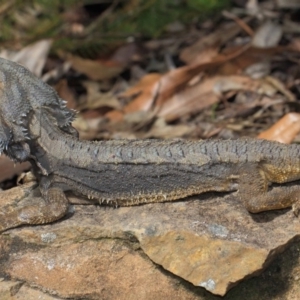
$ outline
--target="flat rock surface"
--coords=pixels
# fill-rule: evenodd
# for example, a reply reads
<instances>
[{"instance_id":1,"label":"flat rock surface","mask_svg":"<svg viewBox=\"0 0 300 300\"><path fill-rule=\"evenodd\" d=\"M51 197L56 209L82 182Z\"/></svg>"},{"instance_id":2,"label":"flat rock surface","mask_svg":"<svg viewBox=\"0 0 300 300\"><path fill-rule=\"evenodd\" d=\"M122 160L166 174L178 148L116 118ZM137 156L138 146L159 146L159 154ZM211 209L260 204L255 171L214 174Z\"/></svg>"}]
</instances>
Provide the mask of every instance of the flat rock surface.
<instances>
[{"instance_id":1,"label":"flat rock surface","mask_svg":"<svg viewBox=\"0 0 300 300\"><path fill-rule=\"evenodd\" d=\"M254 215L249 214L234 194L206 194L178 202L149 204L135 207L112 208L95 205L82 205L78 198L70 197L72 204L69 215L59 222L42 226L28 226L7 231L0 236L1 258L0 276L14 281L5 281L7 285L18 282L47 293L47 297L82 299L135 299L186 299L215 299L203 289L217 295L225 295L227 291L245 279L260 274L275 258L292 244L298 249L288 265L294 264L296 281L300 278L299 255L297 240L300 232L300 222L290 210L272 211ZM22 186L0 193L1 206L11 203L30 201L24 198L29 194L32 184ZM243 285L240 284L228 294L243 296ZM295 292L293 288L289 300ZM251 284L249 279L244 284ZM257 284L253 291L259 287Z\"/></svg>"}]
</instances>

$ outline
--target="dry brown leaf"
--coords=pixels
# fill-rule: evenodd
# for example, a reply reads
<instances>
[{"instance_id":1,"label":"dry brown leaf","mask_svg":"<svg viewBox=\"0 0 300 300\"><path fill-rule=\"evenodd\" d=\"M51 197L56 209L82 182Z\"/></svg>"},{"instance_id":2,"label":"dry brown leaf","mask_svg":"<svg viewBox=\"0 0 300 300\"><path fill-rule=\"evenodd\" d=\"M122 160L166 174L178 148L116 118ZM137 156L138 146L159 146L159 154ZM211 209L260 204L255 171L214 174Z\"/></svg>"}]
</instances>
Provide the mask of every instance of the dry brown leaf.
<instances>
[{"instance_id":1,"label":"dry brown leaf","mask_svg":"<svg viewBox=\"0 0 300 300\"><path fill-rule=\"evenodd\" d=\"M233 13L229 11L224 10L222 13L224 17L234 20L249 36L253 36L254 34L253 30L252 29L245 21L245 20L240 19L238 16Z\"/></svg>"},{"instance_id":2,"label":"dry brown leaf","mask_svg":"<svg viewBox=\"0 0 300 300\"><path fill-rule=\"evenodd\" d=\"M131 97L134 95L139 94L137 98L130 102L123 110L126 113L130 113L141 110L147 111L153 107L154 101L156 108L159 108L175 94L184 88L191 79L202 71L214 68L228 60L232 59L247 49L247 47L241 47L235 52L228 55L220 54L211 61L204 62L190 65L175 69L163 75L157 74L149 74L142 78L135 86L131 88L122 95L124 97ZM106 115L109 119L114 114L111 112Z\"/></svg>"},{"instance_id":3,"label":"dry brown leaf","mask_svg":"<svg viewBox=\"0 0 300 300\"><path fill-rule=\"evenodd\" d=\"M111 60L118 62L122 65L127 66L125 65L129 65L130 62L135 61L140 59L142 54L142 49L135 43L126 43L121 46L115 51L111 57Z\"/></svg>"},{"instance_id":4,"label":"dry brown leaf","mask_svg":"<svg viewBox=\"0 0 300 300\"><path fill-rule=\"evenodd\" d=\"M163 118L158 118L153 125L150 130L144 136L144 138L161 138L165 139L178 138L188 134L195 130L194 126L189 126L184 124L172 125L168 125Z\"/></svg>"},{"instance_id":5,"label":"dry brown leaf","mask_svg":"<svg viewBox=\"0 0 300 300\"><path fill-rule=\"evenodd\" d=\"M217 77L213 89L217 94L221 94L230 91L240 91L242 90L255 92L259 94L265 95L272 96L277 93L277 89L265 79L253 79L247 76L237 75L232 75L230 76L221 76Z\"/></svg>"},{"instance_id":6,"label":"dry brown leaf","mask_svg":"<svg viewBox=\"0 0 300 300\"><path fill-rule=\"evenodd\" d=\"M164 116L169 120L173 120L185 114L193 111L192 102L195 107L196 112L218 101L218 96L207 89L207 85L211 85L210 81L203 83L202 90L198 87L190 88L186 85L197 75L203 71L213 70L214 73L225 75L235 74L244 68L264 58L287 49L283 47L275 47L267 49L261 49L246 46L235 48L235 51L228 54L220 54L212 59L207 57L208 61L189 65L175 69L163 75L155 74L146 75L137 85L131 88L122 95L126 97L131 97L138 93L137 97L122 109L124 113L131 113L142 110L147 111L153 108L159 112L159 116ZM253 79L236 75L237 77L222 78L224 80L231 81L231 87L226 89L223 87L223 92L227 90L248 90L272 96L277 92L279 88L274 87L274 84L264 79ZM110 111L106 116L111 119L115 120L120 119L120 113L116 114ZM196 100L202 97L207 98L207 103ZM227 72L222 72L223 65L227 65ZM287 96L289 94L280 86L280 92L284 92ZM231 62L232 68L228 73L228 67ZM215 84L217 79L211 79ZM215 91L219 87L214 87ZM195 91L197 91L198 97L197 96Z\"/></svg>"},{"instance_id":7,"label":"dry brown leaf","mask_svg":"<svg viewBox=\"0 0 300 300\"><path fill-rule=\"evenodd\" d=\"M84 74L93 80L103 80L112 78L120 74L126 66L116 61L110 60L94 60L86 59L67 53L69 54L62 54L63 58L70 62L72 66L75 70Z\"/></svg>"},{"instance_id":8,"label":"dry brown leaf","mask_svg":"<svg viewBox=\"0 0 300 300\"><path fill-rule=\"evenodd\" d=\"M99 93L95 94L91 97L88 97L86 103L83 103L77 108L81 110L86 109L95 109L103 107L107 107L116 109L120 109L121 105L119 101L114 94L110 92L105 92L107 93Z\"/></svg>"},{"instance_id":9,"label":"dry brown leaf","mask_svg":"<svg viewBox=\"0 0 300 300\"><path fill-rule=\"evenodd\" d=\"M135 85L131 87L119 96L125 98L137 96L134 100L124 107L123 111L119 110L115 110L108 112L105 116L112 121L117 122L122 121L124 117L124 114L130 114L141 111L149 111L154 103L156 96L157 90L159 86L159 80L163 75L156 73L150 73L141 78L141 80Z\"/></svg>"},{"instance_id":10,"label":"dry brown leaf","mask_svg":"<svg viewBox=\"0 0 300 300\"><path fill-rule=\"evenodd\" d=\"M279 46L268 48L260 48L250 47L239 55L232 59L227 61L223 64L216 70L216 74L223 75L229 75L238 74L242 72L247 68L252 65L265 60L270 59L270 57L278 53L282 53L290 48L289 47ZM229 49L230 53L234 49ZM226 49L225 53L228 51Z\"/></svg>"},{"instance_id":11,"label":"dry brown leaf","mask_svg":"<svg viewBox=\"0 0 300 300\"><path fill-rule=\"evenodd\" d=\"M251 91L263 95L272 96L277 93L277 89L266 80L262 79L253 79L249 77L240 75L233 75L231 76L218 76L207 78L198 84L188 87L174 95L164 103L158 113L158 116L164 117L166 120L171 121L175 120L185 115L188 115L196 113L213 104L217 103L222 96L222 94L230 91L232 96L239 91Z\"/></svg>"},{"instance_id":12,"label":"dry brown leaf","mask_svg":"<svg viewBox=\"0 0 300 300\"><path fill-rule=\"evenodd\" d=\"M91 109L95 109L99 108L106 107L117 109L121 109L121 105L119 101L113 93L109 91L110 92L103 93L105 92L100 92L100 87L99 83L91 81L86 81L82 82L83 86L87 89L87 94L85 98L84 96L84 101L81 101L77 108L78 110Z\"/></svg>"},{"instance_id":13,"label":"dry brown leaf","mask_svg":"<svg viewBox=\"0 0 300 300\"><path fill-rule=\"evenodd\" d=\"M99 119L103 117L104 113L102 109L93 109L89 110L85 110L80 112L80 114L83 118L88 119L93 119L97 118Z\"/></svg>"},{"instance_id":14,"label":"dry brown leaf","mask_svg":"<svg viewBox=\"0 0 300 300\"><path fill-rule=\"evenodd\" d=\"M294 38L290 45L290 49L295 51L300 52L300 38Z\"/></svg>"},{"instance_id":15,"label":"dry brown leaf","mask_svg":"<svg viewBox=\"0 0 300 300\"><path fill-rule=\"evenodd\" d=\"M206 48L201 49L197 54L195 53L188 54L188 48L186 51L187 53L184 55L190 55L191 60L187 61L188 64L200 64L205 63L209 61L213 61L214 58L218 56L219 52L219 46L213 45L211 46L209 46ZM185 61L187 60L186 58Z\"/></svg>"},{"instance_id":16,"label":"dry brown leaf","mask_svg":"<svg viewBox=\"0 0 300 300\"><path fill-rule=\"evenodd\" d=\"M295 137L300 131L300 114L298 113L288 113L283 117L269 129L263 132L258 135L258 138L276 141L284 143L291 143Z\"/></svg>"},{"instance_id":17,"label":"dry brown leaf","mask_svg":"<svg viewBox=\"0 0 300 300\"><path fill-rule=\"evenodd\" d=\"M120 122L122 121L124 117L124 113L121 111L115 110L113 110L105 114L105 117L109 119L110 121L115 122Z\"/></svg>"},{"instance_id":18,"label":"dry brown leaf","mask_svg":"<svg viewBox=\"0 0 300 300\"><path fill-rule=\"evenodd\" d=\"M275 0L277 6L282 9L299 9L300 7L300 2L297 0Z\"/></svg>"},{"instance_id":19,"label":"dry brown leaf","mask_svg":"<svg viewBox=\"0 0 300 300\"><path fill-rule=\"evenodd\" d=\"M278 79L274 77L270 76L268 76L264 79L273 86L276 90L280 92L284 95L286 96L289 101L294 101L296 100L296 96L286 88L284 84Z\"/></svg>"},{"instance_id":20,"label":"dry brown leaf","mask_svg":"<svg viewBox=\"0 0 300 300\"><path fill-rule=\"evenodd\" d=\"M80 134L80 138L83 139L88 140L92 140L96 138L98 133L101 126L101 121L102 123L103 118L83 118L81 114L76 117L76 118L72 123L72 124Z\"/></svg>"},{"instance_id":21,"label":"dry brown leaf","mask_svg":"<svg viewBox=\"0 0 300 300\"><path fill-rule=\"evenodd\" d=\"M61 98L67 101L67 107L71 109L76 109L77 105L74 92L69 87L66 79L62 79L56 84L55 89Z\"/></svg>"},{"instance_id":22,"label":"dry brown leaf","mask_svg":"<svg viewBox=\"0 0 300 300\"><path fill-rule=\"evenodd\" d=\"M158 116L165 118L168 121L172 121L177 119L181 117L192 113L196 113L209 106L213 104L218 102L220 98L219 95L214 92L214 86L216 82L219 78L217 77L206 79L202 82L193 86L187 87L183 90L175 94L163 104L161 108L158 113Z\"/></svg>"},{"instance_id":23,"label":"dry brown leaf","mask_svg":"<svg viewBox=\"0 0 300 300\"><path fill-rule=\"evenodd\" d=\"M193 63L200 57L202 52L213 47L220 46L225 43L239 33L241 29L237 24L232 22L233 23L227 24L223 27L204 37L202 37L194 44L190 46L183 49L180 55L181 60L188 64Z\"/></svg>"},{"instance_id":24,"label":"dry brown leaf","mask_svg":"<svg viewBox=\"0 0 300 300\"><path fill-rule=\"evenodd\" d=\"M157 91L159 87L159 82L163 75L156 73L150 73L141 78L141 80L134 86L130 88L120 96L126 98L132 97L138 95L135 100L131 102L124 108L124 112L130 113L141 110L146 111L150 109L154 101L157 94Z\"/></svg>"},{"instance_id":25,"label":"dry brown leaf","mask_svg":"<svg viewBox=\"0 0 300 300\"><path fill-rule=\"evenodd\" d=\"M15 52L7 50L2 50L0 54L1 57L8 59L23 65L37 76L40 77L46 61L50 49L52 44L52 40L45 39L31 44L23 48L19 52Z\"/></svg>"},{"instance_id":26,"label":"dry brown leaf","mask_svg":"<svg viewBox=\"0 0 300 300\"><path fill-rule=\"evenodd\" d=\"M152 93L152 97L149 97L149 91L147 91L147 95L140 94L138 99L133 100L128 106L131 108L136 106L135 101L139 102L142 97L144 106L145 107L150 108L154 100L153 95L157 95L155 102L157 108L161 107L166 102L176 93L186 86L187 83L196 75L203 71L214 69L215 73L229 75L238 73L242 64L242 60L238 60L239 56L246 59L250 54L254 58L250 61L244 63L243 68L253 63L254 59L257 60L275 53L283 51L283 47L278 47L267 49L248 48L248 46L243 47L240 47L236 50L227 54L220 54L211 61L201 63L201 64L190 65L175 69L161 76L157 84L154 83L155 89ZM222 72L222 67L216 68L219 66L229 65L231 61L234 68L229 72ZM148 102L148 106L144 104ZM133 112L132 108L129 112ZM126 111L126 106L124 110Z\"/></svg>"},{"instance_id":27,"label":"dry brown leaf","mask_svg":"<svg viewBox=\"0 0 300 300\"><path fill-rule=\"evenodd\" d=\"M255 47L260 48L268 48L277 46L281 38L283 33L282 26L276 23L269 20L266 20L258 29L253 37L252 41L252 45Z\"/></svg>"},{"instance_id":28,"label":"dry brown leaf","mask_svg":"<svg viewBox=\"0 0 300 300\"><path fill-rule=\"evenodd\" d=\"M124 114L124 121L129 124L133 124L138 125L139 128L144 126L144 124L148 124L152 120L155 115L154 116L153 112L140 111L136 111L136 112L126 114L125 116Z\"/></svg>"}]
</instances>

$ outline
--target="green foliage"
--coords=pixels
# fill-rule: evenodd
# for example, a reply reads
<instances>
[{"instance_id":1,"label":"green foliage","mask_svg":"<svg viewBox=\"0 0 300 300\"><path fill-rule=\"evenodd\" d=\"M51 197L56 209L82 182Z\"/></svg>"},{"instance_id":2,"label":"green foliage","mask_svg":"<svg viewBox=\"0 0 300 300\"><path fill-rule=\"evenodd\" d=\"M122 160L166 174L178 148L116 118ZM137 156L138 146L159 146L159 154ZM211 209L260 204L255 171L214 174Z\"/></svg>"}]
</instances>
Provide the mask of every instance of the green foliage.
<instances>
[{"instance_id":1,"label":"green foliage","mask_svg":"<svg viewBox=\"0 0 300 300\"><path fill-rule=\"evenodd\" d=\"M187 0L187 3L190 8L198 10L200 12L204 10L205 11L209 13L214 12L223 8L229 5L231 1L227 0Z\"/></svg>"},{"instance_id":2,"label":"green foliage","mask_svg":"<svg viewBox=\"0 0 300 300\"><path fill-rule=\"evenodd\" d=\"M117 1L109 0L105 2L108 6L107 10L94 19L89 19L84 25L84 30L81 35L70 35L66 29L71 24L66 24L63 13L67 11L71 11L73 6L80 6L101 3L104 1L90 0L13 0L9 2L4 0L0 0L0 20L1 24L0 41L2 44L26 44L42 38L53 38L55 42L54 47L55 51L60 50L70 51L87 56L93 56L93 53L98 53L104 50L110 51L114 46L124 42L129 36L151 38L156 38L168 33L167 26L178 21L182 24L189 24L193 21L196 22L210 17L219 10L227 6L230 0L121 0Z\"/></svg>"},{"instance_id":3,"label":"green foliage","mask_svg":"<svg viewBox=\"0 0 300 300\"><path fill-rule=\"evenodd\" d=\"M99 22L99 28L105 28L106 32L117 33L123 35L135 35L139 34L143 36L152 37L157 37L164 33L167 25L173 22L178 21L185 23L189 23L193 20L202 20L209 17L218 10L219 10L225 7L229 4L229 0L157 0L131 0L123 7L115 10L107 19Z\"/></svg>"},{"instance_id":4,"label":"green foliage","mask_svg":"<svg viewBox=\"0 0 300 300\"><path fill-rule=\"evenodd\" d=\"M0 36L0 42L19 41L21 40L26 43L42 38L47 38L55 36L59 31L59 29L63 22L61 15L61 13L65 8L78 2L78 0L50 0L52 1L44 0L15 0L9 4L5 1L0 1L0 7L5 11L0 16L1 27Z\"/></svg>"}]
</instances>

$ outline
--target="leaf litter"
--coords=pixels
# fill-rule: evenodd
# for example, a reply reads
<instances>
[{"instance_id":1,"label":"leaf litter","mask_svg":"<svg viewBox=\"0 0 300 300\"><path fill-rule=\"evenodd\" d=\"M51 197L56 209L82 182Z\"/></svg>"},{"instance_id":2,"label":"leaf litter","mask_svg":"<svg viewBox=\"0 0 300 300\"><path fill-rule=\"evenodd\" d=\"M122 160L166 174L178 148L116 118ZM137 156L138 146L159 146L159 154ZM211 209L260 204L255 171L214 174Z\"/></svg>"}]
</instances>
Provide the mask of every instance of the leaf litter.
<instances>
[{"instance_id":1,"label":"leaf litter","mask_svg":"<svg viewBox=\"0 0 300 300\"><path fill-rule=\"evenodd\" d=\"M50 52L51 41L41 40L17 51L1 50L0 55L22 63L57 89L61 97L67 100L67 106L79 112L74 124L83 139L142 138L188 138L195 139L218 138L236 138L244 136L256 137L289 143L300 141L299 103L300 61L299 22L292 16L298 8L279 0L276 6L272 0L261 2L243 0L244 6L234 7L229 11L223 11L217 18L200 23L192 22L188 27L175 24L165 35L158 38L141 40L129 37L126 43L118 44L114 50L94 58L88 58L66 51L57 51L57 56ZM84 18L77 18L70 28L80 28L78 34L91 29ZM36 50L37 55L27 55Z\"/></svg>"}]
</instances>

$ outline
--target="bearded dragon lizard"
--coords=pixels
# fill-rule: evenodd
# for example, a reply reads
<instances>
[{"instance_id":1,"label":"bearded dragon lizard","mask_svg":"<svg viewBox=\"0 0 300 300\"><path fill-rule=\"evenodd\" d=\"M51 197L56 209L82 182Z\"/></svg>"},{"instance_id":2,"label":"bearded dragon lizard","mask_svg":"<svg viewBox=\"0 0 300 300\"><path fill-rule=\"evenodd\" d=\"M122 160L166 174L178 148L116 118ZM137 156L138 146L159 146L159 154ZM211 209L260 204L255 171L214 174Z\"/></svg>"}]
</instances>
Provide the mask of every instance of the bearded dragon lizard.
<instances>
[{"instance_id":1,"label":"bearded dragon lizard","mask_svg":"<svg viewBox=\"0 0 300 300\"><path fill-rule=\"evenodd\" d=\"M252 213L289 207L293 207L296 216L299 212L300 185L296 181L300 179L300 146L252 139L193 141L183 140L117 140L92 142L79 140L76 131L71 124L76 114L67 108L64 102L51 87L44 83L23 67L11 61L0 58L0 150L16 162L29 161L32 165L43 199L40 205L32 205L16 209L2 216L0 220L0 231L25 224L41 224L53 222L63 217L68 209L68 201L65 192L69 190L86 197L107 204L117 206L127 206L155 202L171 201L210 191L221 192L232 192L237 191L246 209ZM281 188L272 189L273 184L279 184Z\"/></svg>"}]
</instances>

